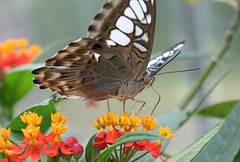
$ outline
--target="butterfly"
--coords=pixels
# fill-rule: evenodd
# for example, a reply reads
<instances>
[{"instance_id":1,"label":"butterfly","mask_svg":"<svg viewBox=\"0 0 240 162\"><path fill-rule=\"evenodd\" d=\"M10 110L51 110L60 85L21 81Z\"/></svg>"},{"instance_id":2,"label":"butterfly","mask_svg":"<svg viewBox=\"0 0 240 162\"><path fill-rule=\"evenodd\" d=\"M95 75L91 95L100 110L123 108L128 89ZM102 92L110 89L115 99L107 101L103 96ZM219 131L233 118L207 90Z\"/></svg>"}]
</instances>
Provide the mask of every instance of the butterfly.
<instances>
[{"instance_id":1,"label":"butterfly","mask_svg":"<svg viewBox=\"0 0 240 162\"><path fill-rule=\"evenodd\" d=\"M156 0L111 0L106 3L101 11L97 14L89 27L87 37L74 41L45 62L45 66L31 72L35 75L33 82L39 85L40 89L49 89L58 93L58 95L53 95L53 99L64 98L70 98L88 101L98 101L110 98L115 98L125 102L128 99L132 99L145 88L151 86L157 73L167 64L181 52L180 50L183 46L185 42L180 42L163 53L159 56L150 60L152 49L154 34L156 11Z\"/></svg>"}]
</instances>

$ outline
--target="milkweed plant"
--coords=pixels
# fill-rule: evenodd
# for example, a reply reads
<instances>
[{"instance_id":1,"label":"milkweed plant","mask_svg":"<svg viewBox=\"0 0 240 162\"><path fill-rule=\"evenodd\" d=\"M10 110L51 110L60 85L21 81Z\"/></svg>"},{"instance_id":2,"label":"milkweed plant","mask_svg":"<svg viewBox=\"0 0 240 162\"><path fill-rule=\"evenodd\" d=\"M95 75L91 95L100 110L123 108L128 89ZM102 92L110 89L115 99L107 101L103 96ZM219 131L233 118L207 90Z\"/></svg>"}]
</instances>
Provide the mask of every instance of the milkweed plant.
<instances>
[{"instance_id":1,"label":"milkweed plant","mask_svg":"<svg viewBox=\"0 0 240 162\"><path fill-rule=\"evenodd\" d=\"M180 107L179 111L154 116L147 114L140 116L131 112L126 112L119 114L109 111L92 121L92 127L96 129L96 133L86 139L86 146L78 142L78 137L69 136L65 142L61 137L67 130L69 126L65 124L67 117L56 109L55 105L60 103L48 99L29 108L17 116L14 116L14 112L16 103L29 93L33 86L31 71L39 66L35 62L36 57L41 57L42 48L38 45L30 45L29 41L23 38L17 39L9 39L0 43L0 123L2 128L0 130L0 158L2 162L19 162L31 160L36 161L82 161L93 162L112 161L116 162L121 161L153 161L156 159L163 161L201 161L221 161L225 162L232 161L240 161L240 104L239 100L229 101L224 101L216 104L203 107L202 104L214 89L230 71L227 72L220 78L216 82L193 109L186 110L187 107L211 73L221 61L223 57L229 50L232 43L240 21L240 16L239 7L240 1L234 0L228 1L220 0L218 1L229 5L233 8L234 16L223 40L223 45L218 53L217 53L201 75L193 89ZM223 120L200 138L178 153L174 155L169 155L165 153L166 148L177 130L181 129L192 117L197 115L206 116L210 118L214 116ZM186 2L192 4L198 0L186 0ZM87 105L96 107L96 103L87 103ZM162 124L162 119L164 119L164 127ZM188 135L192 132L184 132Z\"/></svg>"}]
</instances>

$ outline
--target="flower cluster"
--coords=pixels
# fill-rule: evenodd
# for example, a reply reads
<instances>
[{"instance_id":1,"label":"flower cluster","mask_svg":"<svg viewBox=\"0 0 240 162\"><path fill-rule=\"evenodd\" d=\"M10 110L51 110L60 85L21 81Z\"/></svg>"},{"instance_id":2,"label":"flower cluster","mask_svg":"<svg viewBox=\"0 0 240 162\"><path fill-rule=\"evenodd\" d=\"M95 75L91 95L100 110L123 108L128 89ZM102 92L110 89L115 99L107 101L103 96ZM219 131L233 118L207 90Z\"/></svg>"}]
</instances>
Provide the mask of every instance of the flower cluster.
<instances>
[{"instance_id":1,"label":"flower cluster","mask_svg":"<svg viewBox=\"0 0 240 162\"><path fill-rule=\"evenodd\" d=\"M27 47L29 43L28 40L21 38L21 39L14 40L16 39L9 39L4 42L0 42L0 76L1 74L0 78L3 78L5 74L9 72L12 68L29 63L30 62L41 52L41 50L40 46L36 45L33 45L28 48L29 47Z\"/></svg>"},{"instance_id":2,"label":"flower cluster","mask_svg":"<svg viewBox=\"0 0 240 162\"><path fill-rule=\"evenodd\" d=\"M98 119L93 121L93 122L95 126L101 132L95 137L95 141L93 147L94 148L100 147L99 148L100 151L103 150L109 146L107 145L112 145L119 137L128 132L134 131L138 130L140 125L142 124L142 130L143 132L147 132L156 128L158 122L153 120L155 119L150 115L148 115L144 116L144 114L140 120L137 116L137 115L128 114L127 112L118 116L118 114L113 114L112 112L108 112L98 118ZM156 158L161 156L160 155L161 147L163 140L159 140L154 142L148 141L140 141L128 143L124 144L124 148L120 147L122 148L118 151L123 151L125 152L119 154L126 157L121 157L121 159L129 159L129 156L133 157L133 156L137 151L141 151L146 150L152 154L152 156ZM172 138L173 134L171 133L171 129L170 129L166 127L164 128L161 126L159 130L159 135L164 136L168 139ZM106 131L105 132L107 126L108 130ZM119 129L117 127L118 125Z\"/></svg>"},{"instance_id":3,"label":"flower cluster","mask_svg":"<svg viewBox=\"0 0 240 162\"><path fill-rule=\"evenodd\" d=\"M21 119L24 123L28 124L26 128L22 130L24 137L23 141L16 142L20 144L18 146L12 143L8 139L11 134L10 128L7 130L2 128L0 132L0 154L3 153L6 155L6 158L1 161L7 161L21 162L25 159L31 156L32 161L37 161L41 159L40 153L47 155L49 160L57 160L61 157L68 160L72 158L72 155L76 159L80 158L83 152L83 147L80 145L75 137L69 137L66 142L62 141L60 135L64 133L68 126L63 125L68 117L64 117L62 113L51 114L52 126L52 130L47 137L40 132L40 125L42 121L42 116L39 117L37 113L33 113L29 111L24 113L21 117Z\"/></svg>"}]
</instances>

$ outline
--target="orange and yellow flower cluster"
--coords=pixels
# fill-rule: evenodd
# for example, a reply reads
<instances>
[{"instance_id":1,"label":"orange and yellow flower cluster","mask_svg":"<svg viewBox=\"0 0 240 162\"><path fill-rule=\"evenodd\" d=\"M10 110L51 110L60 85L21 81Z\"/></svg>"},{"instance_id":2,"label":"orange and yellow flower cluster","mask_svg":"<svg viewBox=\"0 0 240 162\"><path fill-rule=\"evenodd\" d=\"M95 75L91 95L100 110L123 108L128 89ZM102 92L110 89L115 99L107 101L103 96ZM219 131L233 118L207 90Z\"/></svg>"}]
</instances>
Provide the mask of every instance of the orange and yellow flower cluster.
<instances>
[{"instance_id":1,"label":"orange and yellow flower cluster","mask_svg":"<svg viewBox=\"0 0 240 162\"><path fill-rule=\"evenodd\" d=\"M150 115L142 116L141 120L136 115L128 114L127 112L118 116L118 114L113 114L112 112L108 112L98 118L98 119L93 121L93 122L95 126L100 132L95 138L95 142L93 146L95 148L99 147L100 151L103 150L116 141L119 137L128 132L132 131L136 131L138 130L140 125L142 124L142 130L143 132L147 132L156 128L158 122L153 120L155 119ZM124 150L126 156L129 155L131 150L136 152L146 150L152 154L155 158L160 157L161 159L160 155L161 147L163 140L159 140L152 143L150 142L152 141L142 141L127 143L125 144L123 149L121 150ZM168 127L162 128L162 125L159 130L159 135L164 136L168 139L172 138L173 134L171 133L171 129L167 128ZM107 126L108 130L106 131L105 132ZM116 128L119 127L119 129Z\"/></svg>"},{"instance_id":2,"label":"orange and yellow flower cluster","mask_svg":"<svg viewBox=\"0 0 240 162\"><path fill-rule=\"evenodd\" d=\"M26 112L20 117L23 122L28 124L26 128L22 130L24 136L23 140L18 142L19 146L12 143L8 140L11 134L10 128L7 130L2 128L0 132L0 154L3 153L6 155L6 158L1 161L6 161L23 162L23 160L31 156L33 161L37 161L41 159L40 153L47 155L49 160L54 159L52 160L56 160L61 156L66 159L70 159L72 156L76 159L80 158L83 152L83 148L77 141L76 137L69 137L66 142L62 141L60 135L64 133L68 126L63 125L68 117L64 117L62 113L51 114L52 126L52 130L47 137L40 132L40 125L42 121L42 116L39 117L37 113Z\"/></svg>"},{"instance_id":3,"label":"orange and yellow flower cluster","mask_svg":"<svg viewBox=\"0 0 240 162\"><path fill-rule=\"evenodd\" d=\"M0 71L4 71L4 73L10 72L9 71L9 70L15 67L26 64L32 61L41 51L41 47L37 45L33 45L29 47L28 46L29 43L27 39L21 38L21 39L14 40L16 39L9 39L4 42L0 42Z\"/></svg>"}]
</instances>

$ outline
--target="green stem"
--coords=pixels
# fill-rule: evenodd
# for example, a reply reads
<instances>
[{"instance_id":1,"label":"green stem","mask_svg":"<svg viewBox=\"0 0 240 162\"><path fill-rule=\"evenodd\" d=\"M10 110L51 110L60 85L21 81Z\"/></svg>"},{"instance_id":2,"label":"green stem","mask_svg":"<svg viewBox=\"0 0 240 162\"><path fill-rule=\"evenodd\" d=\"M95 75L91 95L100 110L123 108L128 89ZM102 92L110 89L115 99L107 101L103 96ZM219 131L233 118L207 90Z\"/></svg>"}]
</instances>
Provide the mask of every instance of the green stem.
<instances>
[{"instance_id":1,"label":"green stem","mask_svg":"<svg viewBox=\"0 0 240 162\"><path fill-rule=\"evenodd\" d=\"M193 115L195 115L202 104L207 98L211 93L217 86L227 75L228 74L229 74L232 69L231 69L225 73L212 87L203 98L195 108L189 113L184 121L182 121L179 127L180 127L186 123Z\"/></svg>"},{"instance_id":2,"label":"green stem","mask_svg":"<svg viewBox=\"0 0 240 162\"><path fill-rule=\"evenodd\" d=\"M211 62L210 64L200 77L200 79L198 79L198 83L196 85L190 93L190 94L187 98L184 103L181 107L181 109L185 109L197 93L203 84L210 74L220 62L227 52L231 47L233 38L236 32L240 22L240 12L239 8L240 4L240 0L238 2L238 6L235 7L235 12L231 23L226 33L226 36L222 47L215 57L213 57Z\"/></svg>"},{"instance_id":3,"label":"green stem","mask_svg":"<svg viewBox=\"0 0 240 162\"><path fill-rule=\"evenodd\" d=\"M131 162L134 162L140 159L149 153L150 152L147 152L138 157L132 160Z\"/></svg>"}]
</instances>

